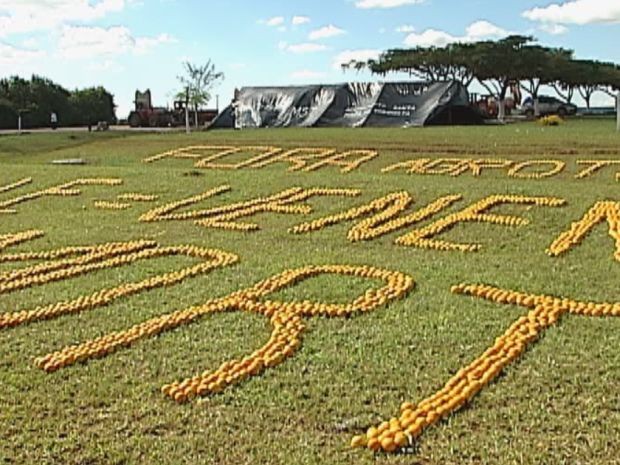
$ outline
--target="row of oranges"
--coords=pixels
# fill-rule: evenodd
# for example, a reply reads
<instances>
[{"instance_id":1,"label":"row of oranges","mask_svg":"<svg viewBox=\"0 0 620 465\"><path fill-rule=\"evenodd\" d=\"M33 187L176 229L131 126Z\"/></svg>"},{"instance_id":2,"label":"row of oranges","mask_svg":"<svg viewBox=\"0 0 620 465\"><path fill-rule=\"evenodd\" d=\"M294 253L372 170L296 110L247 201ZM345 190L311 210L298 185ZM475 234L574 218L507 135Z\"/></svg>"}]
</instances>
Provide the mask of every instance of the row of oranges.
<instances>
[{"instance_id":1,"label":"row of oranges","mask_svg":"<svg viewBox=\"0 0 620 465\"><path fill-rule=\"evenodd\" d=\"M363 164L377 157L379 153L375 150L358 149L338 152L334 149L314 147L303 147L287 150L272 146L218 146L200 145L171 150L145 158L142 162L149 163L166 158L189 159L197 159L194 166L198 168L219 169L261 168L279 162L285 162L291 164L289 171L295 171L300 170L306 172L315 171L327 166L333 166L340 167L342 173L347 173L358 168ZM258 154L236 163L215 162L227 156L246 152Z\"/></svg>"},{"instance_id":2,"label":"row of oranges","mask_svg":"<svg viewBox=\"0 0 620 465\"><path fill-rule=\"evenodd\" d=\"M441 211L463 197L459 195L450 195L439 198L423 208L406 216L398 217L402 212L406 210L413 201L409 193L402 191L388 194L374 200L367 204L353 208L344 212L324 217L294 226L289 231L296 234L306 233L316 231L341 222L353 220L377 211L376 214L357 223L348 231L347 236L350 241L355 242L365 240L370 240L425 220Z\"/></svg>"},{"instance_id":3,"label":"row of oranges","mask_svg":"<svg viewBox=\"0 0 620 465\"><path fill-rule=\"evenodd\" d=\"M552 243L546 252L551 256L558 256L566 252L571 248L581 243L594 226L603 221L607 220L609 227L609 234L615 241L616 246L615 255L615 259L620 261L620 202L608 201L599 201L585 214L581 220L572 223L571 228L567 231L563 233Z\"/></svg>"},{"instance_id":4,"label":"row of oranges","mask_svg":"<svg viewBox=\"0 0 620 465\"><path fill-rule=\"evenodd\" d=\"M29 178L24 178L9 184L8 185L0 186L0 193L4 193L15 189L30 183L32 183L32 178L28 177Z\"/></svg>"},{"instance_id":5,"label":"row of oranges","mask_svg":"<svg viewBox=\"0 0 620 465\"><path fill-rule=\"evenodd\" d=\"M565 200L553 197L535 197L515 195L491 195L458 212L446 216L425 227L413 231L396 239L396 243L400 245L440 250L456 250L464 252L469 252L479 250L480 244L463 244L431 239L433 237L445 231L462 222L482 222L506 226L520 226L527 225L530 221L517 216L492 214L486 213L490 208L504 204L514 204L557 207L565 204Z\"/></svg>"},{"instance_id":6,"label":"row of oranges","mask_svg":"<svg viewBox=\"0 0 620 465\"><path fill-rule=\"evenodd\" d=\"M266 197L257 197L249 200L203 210L195 210L183 212L176 212L178 209L192 205L201 201L230 190L230 186L222 185L197 195L157 207L143 214L139 219L144 222L193 220L199 225L234 230L250 231L258 229L257 225L249 223L236 223L232 221L239 218L267 212L298 214L306 214L312 212L311 207L304 205L294 205L315 196L338 196L351 197L359 195L359 190L353 189L338 189L293 187Z\"/></svg>"},{"instance_id":7,"label":"row of oranges","mask_svg":"<svg viewBox=\"0 0 620 465\"><path fill-rule=\"evenodd\" d=\"M0 294L10 292L66 279L86 273L107 268L125 265L138 259L131 254L142 252L147 249L155 247L156 243L149 241L133 241L125 243L111 243L98 246L92 251L77 257L60 259L30 266L25 268L7 271L0 274Z\"/></svg>"},{"instance_id":8,"label":"row of oranges","mask_svg":"<svg viewBox=\"0 0 620 465\"><path fill-rule=\"evenodd\" d=\"M98 200L94 202L94 207L98 209L111 210L125 210L131 208L131 204L117 201L112 201Z\"/></svg>"},{"instance_id":9,"label":"row of oranges","mask_svg":"<svg viewBox=\"0 0 620 465\"><path fill-rule=\"evenodd\" d=\"M74 187L93 185L116 186L121 184L122 180L115 178L81 178L69 182L26 194L1 202L0 203L0 210L4 210L15 205L49 195L54 196L73 196L80 195L82 192Z\"/></svg>"},{"instance_id":10,"label":"row of oranges","mask_svg":"<svg viewBox=\"0 0 620 465\"><path fill-rule=\"evenodd\" d=\"M382 169L381 173L388 173L404 168L408 174L435 175L449 175L454 177L459 176L469 171L475 176L480 176L484 169L502 169L509 168L507 174L510 177L525 179L540 179L555 176L564 170L566 163L561 160L529 160L521 162L517 162L501 158L474 159L464 158L419 158L394 164ZM532 167L550 165L551 167L539 172L522 172Z\"/></svg>"},{"instance_id":11,"label":"row of oranges","mask_svg":"<svg viewBox=\"0 0 620 465\"><path fill-rule=\"evenodd\" d=\"M137 261L179 255L202 260L199 264L132 283L125 283L117 287L100 290L88 296L81 296L71 300L38 307L34 309L0 314L0 329L42 320L52 319L62 315L82 312L106 305L119 298L135 294L159 287L173 285L193 276L206 273L215 268L230 265L238 260L237 256L223 251L192 246L161 247L152 241L131 241L76 248L66 248L39 254L37 258L54 256L54 260L0 274L0 294L14 291L33 286L66 279L97 270L128 265ZM22 259L32 259L35 254L23 254Z\"/></svg>"},{"instance_id":12,"label":"row of oranges","mask_svg":"<svg viewBox=\"0 0 620 465\"><path fill-rule=\"evenodd\" d=\"M406 274L367 266L319 265L285 271L260 282L246 289L234 292L224 297L210 300L203 304L153 318L124 331L115 332L79 345L69 347L37 359L37 366L47 371L53 371L80 361L109 354L122 347L126 347L141 339L153 336L191 322L205 315L220 312L240 311L260 314L269 318L273 328L272 336L265 346L240 360L233 360L223 364L213 372L204 372L191 378L164 386L161 391L179 403L198 395L214 394L231 385L279 364L286 358L292 356L301 344L301 334L304 330L303 317L317 316L332 317L346 317L358 312L368 312L405 295L413 286L413 279ZM281 302L277 301L260 301L263 297L304 280L322 274L351 275L369 279L378 279L386 283L382 288L369 290L350 303L338 304L304 301Z\"/></svg>"},{"instance_id":13,"label":"row of oranges","mask_svg":"<svg viewBox=\"0 0 620 465\"><path fill-rule=\"evenodd\" d=\"M591 176L603 168L615 165L620 165L620 160L578 160L575 162L579 165L591 165L579 173L575 176L577 179L581 179L586 178ZM616 179L620 179L620 172L616 174Z\"/></svg>"},{"instance_id":14,"label":"row of oranges","mask_svg":"<svg viewBox=\"0 0 620 465\"><path fill-rule=\"evenodd\" d=\"M314 196L342 196L347 197L359 195L359 191L351 189L303 188L293 188L266 198L261 198L224 207L217 208L210 211L211 215L218 211L222 212L203 220L196 221L196 224L207 227L215 227L230 230L237 230L248 231L258 229L258 225L250 223L235 223L235 219L251 216L260 213L298 214L302 215L312 213L312 208L308 205L297 205L297 203L306 201ZM224 214L224 210L229 211Z\"/></svg>"},{"instance_id":15,"label":"row of oranges","mask_svg":"<svg viewBox=\"0 0 620 465\"><path fill-rule=\"evenodd\" d=\"M40 237L44 235L43 231L35 230L30 230L21 232L5 234L0 236L0 253L6 248Z\"/></svg>"},{"instance_id":16,"label":"row of oranges","mask_svg":"<svg viewBox=\"0 0 620 465\"><path fill-rule=\"evenodd\" d=\"M522 293L484 285L470 285L463 284L452 287L452 292L486 299L496 303L519 305L530 309L528 314L516 320L503 335L497 338L493 345L466 367L461 369L437 392L416 405L407 401L401 405L400 415L367 430L365 435L355 436L350 443L354 447L365 447L377 451L393 452L409 445L428 427L458 410L469 402L479 392L499 375L503 369L515 360L526 350L527 346L538 338L542 331L556 324L563 315L570 313L585 315L620 316L620 303L606 303L580 302L548 296Z\"/></svg>"},{"instance_id":17,"label":"row of oranges","mask_svg":"<svg viewBox=\"0 0 620 465\"><path fill-rule=\"evenodd\" d=\"M147 194L132 192L130 193L119 194L116 198L120 201L146 202L152 202L158 200L160 196L153 194Z\"/></svg>"}]
</instances>

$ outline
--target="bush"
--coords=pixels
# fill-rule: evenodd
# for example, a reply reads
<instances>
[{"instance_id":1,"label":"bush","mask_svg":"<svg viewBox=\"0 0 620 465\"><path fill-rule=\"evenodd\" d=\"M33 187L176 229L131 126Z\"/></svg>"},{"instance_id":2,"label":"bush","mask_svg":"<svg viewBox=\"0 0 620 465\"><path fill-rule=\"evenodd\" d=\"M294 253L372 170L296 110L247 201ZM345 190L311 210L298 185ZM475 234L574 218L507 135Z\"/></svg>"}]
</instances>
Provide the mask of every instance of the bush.
<instances>
[{"instance_id":1,"label":"bush","mask_svg":"<svg viewBox=\"0 0 620 465\"><path fill-rule=\"evenodd\" d=\"M564 121L560 116L556 115L551 115L540 118L537 123L543 126L557 126L561 125Z\"/></svg>"}]
</instances>

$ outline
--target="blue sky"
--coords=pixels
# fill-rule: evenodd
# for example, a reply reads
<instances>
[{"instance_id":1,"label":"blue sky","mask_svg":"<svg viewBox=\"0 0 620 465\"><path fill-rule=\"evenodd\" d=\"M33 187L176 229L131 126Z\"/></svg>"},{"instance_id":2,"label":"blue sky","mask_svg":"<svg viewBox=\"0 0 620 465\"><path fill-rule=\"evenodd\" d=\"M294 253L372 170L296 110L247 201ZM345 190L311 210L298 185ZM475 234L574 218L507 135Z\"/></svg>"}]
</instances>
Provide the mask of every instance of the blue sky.
<instances>
[{"instance_id":1,"label":"blue sky","mask_svg":"<svg viewBox=\"0 0 620 465\"><path fill-rule=\"evenodd\" d=\"M177 79L184 60L201 64L210 58L225 75L225 81L213 91L223 106L230 101L234 88L247 85L277 85L376 79L369 75L342 71L338 63L354 58L367 58L388 48L412 45L443 45L449 41L499 38L509 33L533 34L542 44L573 49L578 57L620 62L620 0L403 0L38 0L0 1L0 76L42 74L69 88L103 85L115 95L118 117L126 117L131 107L135 89L150 88L156 105L170 104L179 87ZM594 103L608 103L602 93ZM215 107L215 97L209 106Z\"/></svg>"}]
</instances>

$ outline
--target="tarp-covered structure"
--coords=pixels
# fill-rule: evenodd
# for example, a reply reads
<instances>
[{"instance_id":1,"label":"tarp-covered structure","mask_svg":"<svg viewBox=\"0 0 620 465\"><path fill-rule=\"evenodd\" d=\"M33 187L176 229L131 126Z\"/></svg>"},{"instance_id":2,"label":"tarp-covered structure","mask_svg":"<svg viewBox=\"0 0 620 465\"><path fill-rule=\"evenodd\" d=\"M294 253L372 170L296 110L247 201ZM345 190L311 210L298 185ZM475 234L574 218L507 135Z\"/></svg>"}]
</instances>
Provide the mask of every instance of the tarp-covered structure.
<instances>
[{"instance_id":1,"label":"tarp-covered structure","mask_svg":"<svg viewBox=\"0 0 620 465\"><path fill-rule=\"evenodd\" d=\"M469 104L469 96L466 88L458 81L447 81L430 83L410 82L370 83L358 83L280 87L245 87L239 90L232 105L225 109L212 124L212 128L317 127L404 127L443 124L476 124L482 121L481 116Z\"/></svg>"}]
</instances>

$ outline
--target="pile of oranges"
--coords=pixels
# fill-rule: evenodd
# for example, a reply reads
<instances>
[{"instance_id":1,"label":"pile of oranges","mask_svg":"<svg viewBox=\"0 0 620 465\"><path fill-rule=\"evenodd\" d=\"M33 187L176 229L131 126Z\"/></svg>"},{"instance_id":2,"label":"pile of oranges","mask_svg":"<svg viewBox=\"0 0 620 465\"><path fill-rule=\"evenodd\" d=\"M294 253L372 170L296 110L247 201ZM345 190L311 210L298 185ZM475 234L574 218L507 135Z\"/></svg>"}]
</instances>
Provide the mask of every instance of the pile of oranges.
<instances>
[{"instance_id":1,"label":"pile of oranges","mask_svg":"<svg viewBox=\"0 0 620 465\"><path fill-rule=\"evenodd\" d=\"M429 239L462 222L483 222L507 226L521 226L529 224L528 220L517 216L499 215L484 213L491 208L503 204L515 204L558 207L566 203L564 199L550 197L534 197L514 195L492 195L481 200L458 212L449 215L423 228L415 230L396 239L397 244L437 250L455 250L465 252L479 251L480 244L463 244Z\"/></svg>"},{"instance_id":2,"label":"pile of oranges","mask_svg":"<svg viewBox=\"0 0 620 465\"><path fill-rule=\"evenodd\" d=\"M91 358L104 356L144 338L153 336L191 322L207 314L237 311L261 314L269 318L273 328L271 337L265 346L240 360L226 362L213 372L206 371L191 378L162 387L162 392L178 402L184 402L194 397L217 393L229 386L240 382L279 364L285 359L292 356L301 344L301 335L305 327L301 318L314 316L333 317L347 317L359 312L369 312L407 294L413 286L413 279L408 275L398 272L366 266L325 265L306 267L285 271L260 282L246 289L234 292L224 297L210 300L201 305L195 306L150 319L127 330L116 332L82 344L69 347L37 359L37 366L49 372ZM371 279L378 279L386 283L382 288L369 290L348 304L339 304L303 301L282 302L259 299L301 281L322 274L332 274L356 276Z\"/></svg>"},{"instance_id":3,"label":"pile of oranges","mask_svg":"<svg viewBox=\"0 0 620 465\"><path fill-rule=\"evenodd\" d=\"M595 226L606 219L609 226L609 234L615 241L616 246L615 255L615 259L620 261L620 203L612 201L599 201L587 212L581 220L577 222L573 222L570 229L559 236L550 246L547 251L548 255L553 256L558 256L566 252L573 247L579 245L591 230Z\"/></svg>"},{"instance_id":4,"label":"pile of oranges","mask_svg":"<svg viewBox=\"0 0 620 465\"><path fill-rule=\"evenodd\" d=\"M49 260L42 263L22 268L0 273L0 295L31 287L71 278L94 271L128 265L137 261L172 256L184 256L201 260L198 264L176 271L152 277L138 282L126 283L116 287L98 291L90 295L22 311L4 313L0 314L0 329L8 328L41 320L46 320L69 314L77 313L104 306L118 299L160 287L174 285L188 278L207 273L215 268L231 265L239 259L236 255L218 250L189 246L163 247L152 241L140 240L136 241L101 244L93 246L70 247L49 251L0 256L0 261L15 262L30 260ZM35 231L22 233L21 241L40 236L42 233ZM19 237L8 238L10 245L18 242Z\"/></svg>"},{"instance_id":5,"label":"pile of oranges","mask_svg":"<svg viewBox=\"0 0 620 465\"><path fill-rule=\"evenodd\" d=\"M620 303L605 303L581 302L548 296L522 293L485 285L470 285L463 284L452 287L452 292L486 299L496 303L519 305L531 310L528 314L516 320L502 336L498 337L493 345L466 367L461 369L437 392L416 405L407 401L401 405L400 415L367 430L365 435L355 436L351 442L352 447L366 447L375 451L393 452L410 444L427 428L466 405L472 398L499 375L503 369L524 353L528 345L535 341L544 330L556 324L561 317L567 313L597 316L620 316Z\"/></svg>"}]
</instances>

